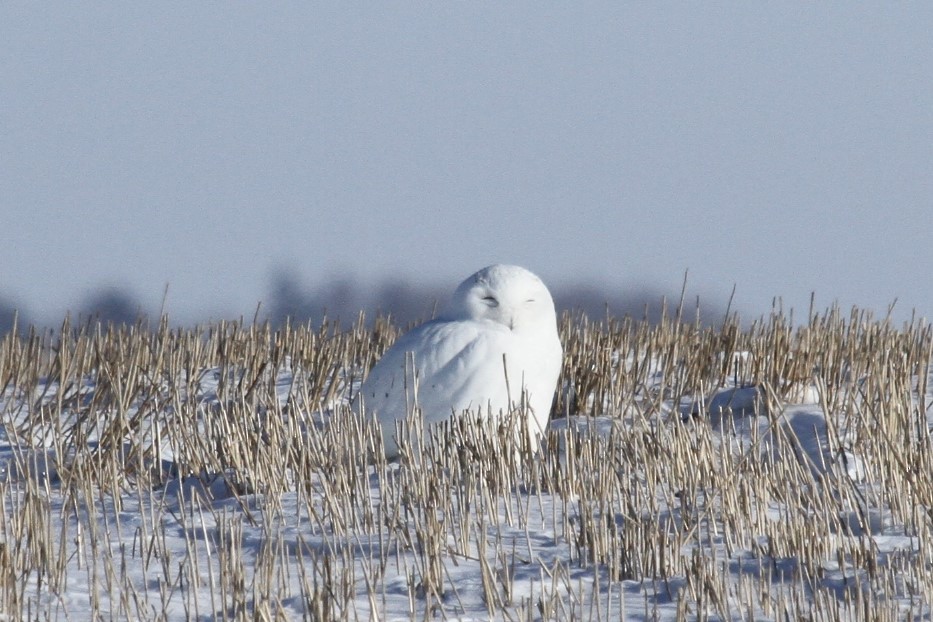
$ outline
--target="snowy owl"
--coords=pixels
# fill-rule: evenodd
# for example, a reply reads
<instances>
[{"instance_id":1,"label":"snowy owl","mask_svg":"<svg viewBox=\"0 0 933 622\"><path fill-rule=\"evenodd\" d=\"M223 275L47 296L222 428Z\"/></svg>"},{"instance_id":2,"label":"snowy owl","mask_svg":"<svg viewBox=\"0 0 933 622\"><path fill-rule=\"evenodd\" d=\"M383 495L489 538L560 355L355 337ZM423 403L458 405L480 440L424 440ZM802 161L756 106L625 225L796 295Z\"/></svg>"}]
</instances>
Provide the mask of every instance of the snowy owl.
<instances>
[{"instance_id":1,"label":"snowy owl","mask_svg":"<svg viewBox=\"0 0 933 622\"><path fill-rule=\"evenodd\" d=\"M466 410L497 415L521 404L524 392L531 417L528 423L533 448L546 425L562 362L562 347L558 336L555 309L549 290L538 277L524 268L508 265L493 265L478 271L460 284L446 310L437 318L421 325L399 338L370 371L354 401L354 409L375 417L381 426L387 457L397 456L396 422L406 418L409 404L416 400L427 424L437 423ZM412 382L412 366L416 382Z\"/></svg>"}]
</instances>

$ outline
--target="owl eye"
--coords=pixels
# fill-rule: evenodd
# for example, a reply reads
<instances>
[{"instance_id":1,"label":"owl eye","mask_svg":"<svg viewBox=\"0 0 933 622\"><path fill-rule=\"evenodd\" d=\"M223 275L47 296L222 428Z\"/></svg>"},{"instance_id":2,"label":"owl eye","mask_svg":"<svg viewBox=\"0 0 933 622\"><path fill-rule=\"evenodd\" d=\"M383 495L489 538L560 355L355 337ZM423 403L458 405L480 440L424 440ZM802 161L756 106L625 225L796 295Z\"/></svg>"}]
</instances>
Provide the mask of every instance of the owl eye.
<instances>
[{"instance_id":1,"label":"owl eye","mask_svg":"<svg viewBox=\"0 0 933 622\"><path fill-rule=\"evenodd\" d=\"M537 301L533 298L531 298L524 301L527 303L533 303Z\"/></svg>"},{"instance_id":2,"label":"owl eye","mask_svg":"<svg viewBox=\"0 0 933 622\"><path fill-rule=\"evenodd\" d=\"M496 298L492 296L486 296L481 299L485 303L490 307L497 307L499 304Z\"/></svg>"}]
</instances>

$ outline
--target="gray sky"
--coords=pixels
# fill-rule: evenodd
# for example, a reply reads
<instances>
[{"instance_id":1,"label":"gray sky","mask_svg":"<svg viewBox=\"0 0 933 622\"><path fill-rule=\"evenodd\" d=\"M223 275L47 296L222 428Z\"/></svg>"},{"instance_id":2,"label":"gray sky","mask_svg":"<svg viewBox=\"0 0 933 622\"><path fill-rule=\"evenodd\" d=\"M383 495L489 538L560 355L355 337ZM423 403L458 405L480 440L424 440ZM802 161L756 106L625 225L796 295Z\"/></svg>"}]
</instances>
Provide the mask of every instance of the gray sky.
<instances>
[{"instance_id":1,"label":"gray sky","mask_svg":"<svg viewBox=\"0 0 933 622\"><path fill-rule=\"evenodd\" d=\"M122 286L155 307L169 282L169 311L183 317L251 313L278 267L288 267L310 283L341 274L369 283L400 272L415 281L455 283L479 267L501 260L525 265L553 284L590 280L617 289L644 282L675 291L689 267L691 290L723 305L735 283L737 306L752 314L767 312L774 296L804 311L814 290L820 307L837 301L882 310L896 297L902 318L913 308L933 318L933 211L933 3L876 3L521 3L337 4L77 3L2 3L0 16L0 295L18 301L34 315L55 317L93 286Z\"/></svg>"}]
</instances>

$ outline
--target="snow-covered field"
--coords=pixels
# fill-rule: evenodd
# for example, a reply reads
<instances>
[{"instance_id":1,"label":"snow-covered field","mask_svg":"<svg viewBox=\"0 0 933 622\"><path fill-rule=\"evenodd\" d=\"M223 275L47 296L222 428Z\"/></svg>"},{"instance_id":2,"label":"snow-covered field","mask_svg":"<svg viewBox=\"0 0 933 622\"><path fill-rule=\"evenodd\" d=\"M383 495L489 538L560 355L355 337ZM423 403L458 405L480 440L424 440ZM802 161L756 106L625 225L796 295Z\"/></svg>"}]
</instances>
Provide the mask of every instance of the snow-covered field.
<instances>
[{"instance_id":1,"label":"snow-covered field","mask_svg":"<svg viewBox=\"0 0 933 622\"><path fill-rule=\"evenodd\" d=\"M445 428L431 447L386 463L375 427L353 416L346 407L361 374L397 334L392 328L311 331L228 325L190 331L80 329L0 342L0 619L461 619L930 619L933 602L933 492L928 381L932 331L922 323L896 329L861 315L831 312L795 329L779 314L742 330L734 321L713 330L669 321L655 327L624 321L593 325L578 318L562 322L566 358L557 409L546 448L537 454L515 450L509 428L465 420Z\"/></svg>"}]
</instances>

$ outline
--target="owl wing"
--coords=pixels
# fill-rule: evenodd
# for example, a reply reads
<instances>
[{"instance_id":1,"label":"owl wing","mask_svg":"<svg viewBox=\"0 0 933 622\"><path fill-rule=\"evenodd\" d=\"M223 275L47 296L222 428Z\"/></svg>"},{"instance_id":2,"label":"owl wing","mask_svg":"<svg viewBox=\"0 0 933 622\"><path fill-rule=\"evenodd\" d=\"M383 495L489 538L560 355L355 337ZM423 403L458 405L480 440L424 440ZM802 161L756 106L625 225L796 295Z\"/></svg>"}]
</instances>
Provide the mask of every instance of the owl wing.
<instances>
[{"instance_id":1,"label":"owl wing","mask_svg":"<svg viewBox=\"0 0 933 622\"><path fill-rule=\"evenodd\" d=\"M468 408L486 407L490 402L494 409L508 407L508 400L502 356L512 348L511 334L507 328L496 323L467 320L450 321L436 320L422 325L403 336L389 349L372 369L361 387L357 402L361 397L367 413L373 413L384 427L406 416L417 386L417 400L427 422L439 421ZM412 364L415 370L417 382L412 381ZM512 398L517 402L521 390L516 388L518 395ZM515 379L515 387L521 379Z\"/></svg>"}]
</instances>

